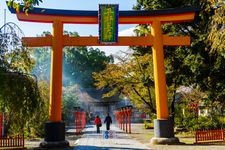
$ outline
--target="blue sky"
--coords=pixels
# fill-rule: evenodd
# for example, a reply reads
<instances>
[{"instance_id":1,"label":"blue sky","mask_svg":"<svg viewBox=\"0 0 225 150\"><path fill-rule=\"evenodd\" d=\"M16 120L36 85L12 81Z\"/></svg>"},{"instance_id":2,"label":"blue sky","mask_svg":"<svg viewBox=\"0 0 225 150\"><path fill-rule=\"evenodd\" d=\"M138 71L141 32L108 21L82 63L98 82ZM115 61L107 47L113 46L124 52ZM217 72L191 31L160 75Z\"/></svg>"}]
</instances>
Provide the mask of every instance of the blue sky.
<instances>
[{"instance_id":1,"label":"blue sky","mask_svg":"<svg viewBox=\"0 0 225 150\"><path fill-rule=\"evenodd\" d=\"M98 10L99 3L100 4L119 4L119 10L132 10L132 7L136 4L136 0L56 0L43 0L43 3L40 3L40 5L35 7L49 8L56 9L78 10ZM13 22L17 24L22 30L24 32L25 36L34 36L39 35L45 31L52 31L52 25L50 24L45 23L45 24L18 21L15 14L11 14L7 8L5 0L0 0L0 26L1 28L4 24L4 10L6 10L6 22ZM80 36L87 36L91 35L95 36L98 35L98 25L87 25L72 24L68 25L64 25L64 30L71 31L71 32L75 31L78 32ZM123 51L129 48L125 46L110 47L104 46L103 46L99 48L107 53L107 55L112 54L119 53L117 52L121 50ZM132 29L135 25L119 25L119 35L131 35Z\"/></svg>"},{"instance_id":2,"label":"blue sky","mask_svg":"<svg viewBox=\"0 0 225 150\"><path fill-rule=\"evenodd\" d=\"M119 4L119 9L122 10L132 10L133 5L135 5L136 1L137 0L59 0L55 1L51 0L42 0L45 1L38 6L36 7L50 8L55 9L59 9L80 10L98 10L98 5L101 4ZM52 27L51 24L42 24L38 23L24 22L18 21L15 14L11 14L8 10L6 5L5 0L0 0L0 28L4 23L4 9L6 9L6 22L13 22L17 24L23 31L26 37L27 36L36 36L37 34L41 34L44 31L52 31ZM96 25L64 25L64 30L72 31L76 31L81 35L97 35L98 33L98 26ZM120 25L118 30L124 30L134 25Z\"/></svg>"}]
</instances>

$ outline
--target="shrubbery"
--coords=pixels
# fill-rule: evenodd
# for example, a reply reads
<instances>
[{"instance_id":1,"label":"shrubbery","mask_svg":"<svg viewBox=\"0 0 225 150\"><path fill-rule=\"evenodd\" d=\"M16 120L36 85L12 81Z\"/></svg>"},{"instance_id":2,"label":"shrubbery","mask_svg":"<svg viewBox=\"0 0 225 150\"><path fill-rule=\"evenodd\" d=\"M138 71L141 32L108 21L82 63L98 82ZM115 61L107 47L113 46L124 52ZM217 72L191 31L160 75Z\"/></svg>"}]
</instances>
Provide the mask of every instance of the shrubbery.
<instances>
[{"instance_id":1,"label":"shrubbery","mask_svg":"<svg viewBox=\"0 0 225 150\"><path fill-rule=\"evenodd\" d=\"M206 116L199 116L196 114L192 112L193 113L186 113L185 116L181 113L177 113L175 120L175 126L178 127L183 127L189 131L196 131L198 129L202 130L207 129L219 129L224 128L224 121L225 117L223 116L218 115L210 114Z\"/></svg>"}]
</instances>

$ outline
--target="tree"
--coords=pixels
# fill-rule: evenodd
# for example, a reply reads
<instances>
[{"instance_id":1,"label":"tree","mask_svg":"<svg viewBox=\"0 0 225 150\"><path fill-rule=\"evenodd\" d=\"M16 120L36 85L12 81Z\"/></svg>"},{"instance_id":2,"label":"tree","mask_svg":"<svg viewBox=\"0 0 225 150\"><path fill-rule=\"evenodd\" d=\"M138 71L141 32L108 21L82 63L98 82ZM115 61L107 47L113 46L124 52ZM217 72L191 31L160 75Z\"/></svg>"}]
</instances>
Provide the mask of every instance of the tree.
<instances>
[{"instance_id":1,"label":"tree","mask_svg":"<svg viewBox=\"0 0 225 150\"><path fill-rule=\"evenodd\" d=\"M18 12L22 10L23 11L27 13L29 10L30 8L31 10L34 6L39 5L40 1L41 3L44 1L40 0L9 0L7 3L7 5L16 9L17 12L18 10Z\"/></svg>"},{"instance_id":2,"label":"tree","mask_svg":"<svg viewBox=\"0 0 225 150\"><path fill-rule=\"evenodd\" d=\"M92 71L93 72L97 72L104 69L107 63L109 63L113 62L113 60L112 56L107 56L106 57L105 52L101 51L97 48L98 49L94 49L91 47L65 47L63 50L63 85L65 86L69 86L74 84L78 84L85 88L89 87L87 88L93 87ZM33 52L33 57L35 61L35 66L32 71L36 76L37 74L38 79L41 80L49 81L50 73L51 60L51 56L50 54L51 48L35 48ZM75 37L79 36L77 32L72 32L64 31L64 34L66 34L70 36ZM44 33L43 34L39 36L45 36L50 34L50 32L42 32Z\"/></svg>"},{"instance_id":3,"label":"tree","mask_svg":"<svg viewBox=\"0 0 225 150\"><path fill-rule=\"evenodd\" d=\"M101 73L94 73L93 76L94 77L96 82L95 84L99 89L103 88L112 89L107 93L102 96L109 97L110 97L119 93L120 94L129 98L134 105L138 108L143 110L147 112L155 113L156 111L155 109L153 89L154 88L153 81L152 67L152 63L150 63L151 57L149 54L145 54L147 55L136 57L138 56L131 56L131 58L127 59L123 59L121 58L122 61L118 64L108 64L105 70L100 72Z\"/></svg>"},{"instance_id":4,"label":"tree","mask_svg":"<svg viewBox=\"0 0 225 150\"><path fill-rule=\"evenodd\" d=\"M128 64L116 65L114 66L115 70L120 70L116 68L121 66L122 70L123 69L130 65L132 69L120 76L122 81L129 81L123 84L119 82L117 84L118 77L112 76L111 69L101 73L94 75L98 82L96 85L100 88L111 86L113 88L112 92L108 93L107 96L111 96L117 92L121 92L130 81L131 83L131 78L127 78L131 73L132 71L132 75L135 75L139 78L135 78L137 82L129 87L137 87L135 88L130 88L129 93L133 93L133 97L139 97L139 104L146 105L146 101L149 111L156 114L155 106L155 102L154 95L154 84L152 72L152 64L151 47L131 47L134 51L133 55L130 62L125 62ZM176 86L181 83L182 78L181 74L180 79L172 75L181 73L184 74L182 69L177 70L179 63L177 60L176 62L168 60L165 62L167 66L170 66L166 73L171 76L170 80L167 80L168 90L173 93L168 95L170 99L174 97L174 91L176 91ZM179 4L188 5L183 1L178 3L174 1L161 1L139 0L137 4L134 8L140 10L147 10L160 9L170 7L174 4L177 8ZM136 28L135 32L139 36L144 36L150 33L150 29L148 25L141 25ZM135 105L138 98L133 98L129 97ZM171 100L171 105L174 106L174 101ZM108 78L104 75L110 74ZM118 74L118 71L116 71L113 73ZM174 50L174 48L170 48L170 50ZM166 25L164 28L168 30L166 27ZM181 34L181 31L177 32ZM172 68L176 66L176 69ZM131 97L131 94L127 95ZM182 34L187 34L186 32ZM174 108L172 111L174 112ZM136 69L133 68L140 68ZM138 108L144 108L140 107ZM178 59L173 59L176 60Z\"/></svg>"},{"instance_id":5,"label":"tree","mask_svg":"<svg viewBox=\"0 0 225 150\"><path fill-rule=\"evenodd\" d=\"M62 111L63 119L67 124L68 124L72 122L74 123L74 108L80 106L81 102L79 100L77 96L77 87L78 89L77 85L72 85L74 86L68 86L63 88L63 104L62 108L63 112Z\"/></svg>"},{"instance_id":6,"label":"tree","mask_svg":"<svg viewBox=\"0 0 225 150\"><path fill-rule=\"evenodd\" d=\"M32 57L33 57L35 62L35 66L33 68L32 73L36 75L39 81L45 81L49 83L50 81L50 74L51 58L51 49L48 47L44 47L40 48L34 48L33 50ZM40 36L42 37L45 36L52 34L49 32L44 31Z\"/></svg>"},{"instance_id":7,"label":"tree","mask_svg":"<svg viewBox=\"0 0 225 150\"><path fill-rule=\"evenodd\" d=\"M169 99L171 99L171 110L172 116L174 111L175 95L177 89L182 85L189 86L193 86L206 94L206 98L204 98L204 102L208 104L213 110L213 106L218 104L224 107L224 80L223 76L224 68L222 64L224 64L224 55L223 51L224 47L224 24L223 26L224 18L224 3L217 3L210 1L202 1L204 0L196 1L158 1L140 0L135 8L138 9L150 10L155 9L173 7L197 6L200 8L200 12L196 17L195 21L192 23L174 24L176 25L167 24L163 26L163 32L172 35L180 34L183 35L190 35L192 43L190 47L165 48L165 57L166 71L167 83L168 89L173 89L171 94L169 91ZM145 30L139 30L139 32L144 33L146 32L146 27ZM143 53L143 49L139 51Z\"/></svg>"},{"instance_id":8,"label":"tree","mask_svg":"<svg viewBox=\"0 0 225 150\"><path fill-rule=\"evenodd\" d=\"M38 88L40 99L41 100L38 104L38 106L35 112L26 123L24 127L24 134L29 137L43 137L45 132L44 131L44 126L46 122L47 120L48 122L48 118L49 98L49 84L48 84L44 81L38 81Z\"/></svg>"},{"instance_id":9,"label":"tree","mask_svg":"<svg viewBox=\"0 0 225 150\"><path fill-rule=\"evenodd\" d=\"M23 33L21 29L15 24L10 22L11 23L7 23L1 27L0 28L0 67L12 72L13 71L19 71L27 73L31 70L34 64L34 60L29 57L31 50L26 48L22 46L21 40L20 40L23 35Z\"/></svg>"},{"instance_id":10,"label":"tree","mask_svg":"<svg viewBox=\"0 0 225 150\"><path fill-rule=\"evenodd\" d=\"M213 30L215 21L219 14L215 9L215 4L208 1L200 4L204 4L201 8L202 10L200 14L192 28L194 29L190 33L193 39L193 44L191 49L184 61L186 66L188 66L192 74L188 79L189 80L188 84L193 84L200 88L201 91L208 95L205 99L205 103L212 105L219 103L224 109L224 100L223 102L224 96L224 84L225 82L223 76L224 68L224 64L223 66L225 60L221 47L217 47L206 39L210 39L216 43L223 43L223 38L218 39L218 35L223 35L222 28L215 30ZM222 24L218 20L218 28ZM222 6L221 9L225 9Z\"/></svg>"},{"instance_id":11,"label":"tree","mask_svg":"<svg viewBox=\"0 0 225 150\"><path fill-rule=\"evenodd\" d=\"M224 0L220 0L216 1L212 0L212 6L214 9L214 13L216 14L212 17L212 21L211 21L209 33L208 40L212 46L211 50L209 50L213 53L220 53L224 58L224 54L225 44L224 45L225 37L225 26L224 28L225 20L225 2Z\"/></svg>"},{"instance_id":12,"label":"tree","mask_svg":"<svg viewBox=\"0 0 225 150\"><path fill-rule=\"evenodd\" d=\"M19 31L20 31L16 25L12 23L8 23L0 28L0 63L0 109L2 112L6 112L7 118L6 124L6 128L9 134L23 133L26 128L32 128L32 121L37 118L32 117L41 111L42 105L42 99L41 99L37 83L37 79L35 75L30 74L30 70L32 69L34 62L31 57L31 50L26 48L21 45L20 36L18 36Z\"/></svg>"},{"instance_id":13,"label":"tree","mask_svg":"<svg viewBox=\"0 0 225 150\"><path fill-rule=\"evenodd\" d=\"M63 100L62 111L63 119L67 122L65 123L70 123L72 119L71 120L72 115L71 115L74 110L74 108L83 104L79 101L78 94L78 88L93 88L93 82L92 73L105 69L106 64L113 62L112 56L106 56L104 52L100 51L99 49L95 49L86 47L65 47L63 50ZM35 48L32 55L35 61L35 66L32 72L37 75L39 81L44 81L49 83L49 78L51 62L51 56L50 54L51 48ZM64 31L64 34L68 34L70 36L79 36L78 32L72 32ZM44 32L39 36L45 36L50 34L50 32Z\"/></svg>"},{"instance_id":14,"label":"tree","mask_svg":"<svg viewBox=\"0 0 225 150\"><path fill-rule=\"evenodd\" d=\"M192 86L199 89L206 94L207 98L203 99L206 101L210 101L212 105L212 103L218 103L218 102L224 106L224 93L223 88L224 82L224 78L222 79L224 68L222 65L224 61L223 56L217 53L212 53L211 50L212 50L211 45L207 40L209 33L210 26L209 26L214 15L214 7L210 1L202 1L204 0L196 1L174 1L142 0L138 0L137 4L133 9L142 10L150 10L166 8L171 8L193 6L198 6L201 10L193 23L169 24L165 24L163 27L163 33L173 35L190 35L192 43L190 47L165 47L164 51L165 55L165 59L166 73L168 92L168 96L170 104L171 116L173 120L175 113L176 93L177 89L181 86ZM147 54L151 55L148 47L134 47L134 52L133 56L141 57ZM148 26L142 25L137 27L136 31L137 35L142 36L150 33ZM105 78L105 76L100 74L98 77L102 80L100 85L104 83L106 88L108 85L108 81L115 80L111 79ZM112 87L118 87L115 81ZM147 64L145 67L146 68L150 67ZM126 76L121 76L121 78L126 78ZM220 26L222 30L224 26ZM106 83L103 82L106 79Z\"/></svg>"},{"instance_id":15,"label":"tree","mask_svg":"<svg viewBox=\"0 0 225 150\"><path fill-rule=\"evenodd\" d=\"M79 84L81 87L86 88L95 87L93 86L93 82L92 73L94 72L98 72L102 70L106 67L106 64L113 62L113 60L112 56L107 56L106 57L105 52L101 51L97 48L98 49L93 49L92 47L88 48L89 47L66 47L64 50L64 57L63 55L64 63L63 69L64 73L64 86L69 85L75 84ZM79 36L77 32L65 32L65 33L70 35L71 36Z\"/></svg>"}]
</instances>

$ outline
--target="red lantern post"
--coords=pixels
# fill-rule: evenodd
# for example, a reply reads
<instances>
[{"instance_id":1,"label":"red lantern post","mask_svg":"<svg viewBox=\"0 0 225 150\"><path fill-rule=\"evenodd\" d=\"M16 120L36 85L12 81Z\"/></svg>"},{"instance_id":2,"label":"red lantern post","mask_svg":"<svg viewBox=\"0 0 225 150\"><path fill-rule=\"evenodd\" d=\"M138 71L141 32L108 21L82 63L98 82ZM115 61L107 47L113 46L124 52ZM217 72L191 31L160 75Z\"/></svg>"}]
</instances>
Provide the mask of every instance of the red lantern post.
<instances>
[{"instance_id":1,"label":"red lantern post","mask_svg":"<svg viewBox=\"0 0 225 150\"><path fill-rule=\"evenodd\" d=\"M123 120L122 118L123 122L122 120L123 124L123 128L121 128L125 131L126 117L125 113L126 114L125 108L122 108L122 116Z\"/></svg>"},{"instance_id":2,"label":"red lantern post","mask_svg":"<svg viewBox=\"0 0 225 150\"><path fill-rule=\"evenodd\" d=\"M75 113L75 124L76 128L75 126L76 131L76 134L79 134L80 132L80 111L77 110Z\"/></svg>"},{"instance_id":3,"label":"red lantern post","mask_svg":"<svg viewBox=\"0 0 225 150\"><path fill-rule=\"evenodd\" d=\"M114 114L115 116L116 126L119 127L119 121L120 123L119 118L119 111L115 111Z\"/></svg>"},{"instance_id":4,"label":"red lantern post","mask_svg":"<svg viewBox=\"0 0 225 150\"><path fill-rule=\"evenodd\" d=\"M86 112L83 111L82 114L82 124L81 127L82 125L82 130L85 128L86 124Z\"/></svg>"},{"instance_id":5,"label":"red lantern post","mask_svg":"<svg viewBox=\"0 0 225 150\"><path fill-rule=\"evenodd\" d=\"M125 122L126 126L125 124L126 129L125 130L127 134L128 130L128 108L124 108Z\"/></svg>"},{"instance_id":6,"label":"red lantern post","mask_svg":"<svg viewBox=\"0 0 225 150\"><path fill-rule=\"evenodd\" d=\"M122 129L123 125L123 114L122 110L119 110L119 116L120 120L119 118L120 122L120 129Z\"/></svg>"},{"instance_id":7,"label":"red lantern post","mask_svg":"<svg viewBox=\"0 0 225 150\"><path fill-rule=\"evenodd\" d=\"M80 107L74 107L75 111L75 124L76 134L79 134L81 130L82 122L82 112L80 111Z\"/></svg>"},{"instance_id":8,"label":"red lantern post","mask_svg":"<svg viewBox=\"0 0 225 150\"><path fill-rule=\"evenodd\" d=\"M130 105L127 109L128 121L129 129L128 133L131 133L131 119L132 111L132 107Z\"/></svg>"}]
</instances>

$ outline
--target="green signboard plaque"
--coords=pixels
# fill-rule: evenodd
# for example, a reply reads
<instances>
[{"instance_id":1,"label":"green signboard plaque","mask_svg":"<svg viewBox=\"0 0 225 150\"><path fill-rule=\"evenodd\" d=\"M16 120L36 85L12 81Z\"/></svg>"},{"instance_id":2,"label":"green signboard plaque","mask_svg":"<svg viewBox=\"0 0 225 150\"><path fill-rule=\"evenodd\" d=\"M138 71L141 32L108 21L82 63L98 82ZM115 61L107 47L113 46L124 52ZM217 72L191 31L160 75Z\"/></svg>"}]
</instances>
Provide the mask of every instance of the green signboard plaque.
<instances>
[{"instance_id":1,"label":"green signboard plaque","mask_svg":"<svg viewBox=\"0 0 225 150\"><path fill-rule=\"evenodd\" d=\"M118 40L118 5L114 4L100 4L99 7L99 38L100 44L113 44L117 42Z\"/></svg>"}]
</instances>

